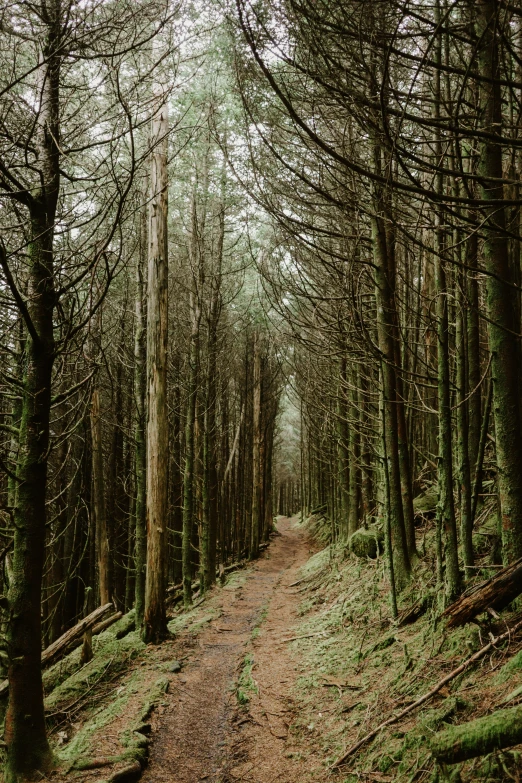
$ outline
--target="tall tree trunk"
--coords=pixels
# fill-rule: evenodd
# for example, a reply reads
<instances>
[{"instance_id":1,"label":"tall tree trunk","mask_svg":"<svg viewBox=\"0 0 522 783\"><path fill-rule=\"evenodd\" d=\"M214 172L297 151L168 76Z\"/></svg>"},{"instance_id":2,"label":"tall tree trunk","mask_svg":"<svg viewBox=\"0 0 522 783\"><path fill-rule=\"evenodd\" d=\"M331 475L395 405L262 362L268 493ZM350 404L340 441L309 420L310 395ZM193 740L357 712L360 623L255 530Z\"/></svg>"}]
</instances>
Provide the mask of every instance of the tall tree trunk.
<instances>
[{"instance_id":1,"label":"tall tree trunk","mask_svg":"<svg viewBox=\"0 0 522 783\"><path fill-rule=\"evenodd\" d=\"M252 450L253 469L252 474L252 511L249 552L249 559L257 558L259 554L261 515L261 498L262 480L261 449L262 445L261 420L261 341L259 331L255 329L253 343L253 388L252 429L253 433Z\"/></svg>"},{"instance_id":2,"label":"tall tree trunk","mask_svg":"<svg viewBox=\"0 0 522 783\"><path fill-rule=\"evenodd\" d=\"M389 512L393 560L394 583L399 590L406 585L409 580L411 568L405 525L399 453L399 440L397 416L397 386L394 341L395 326L397 321L394 309L393 285L390 279L390 267L387 256L387 246L382 195L375 185L375 213L372 219L372 239L375 268L378 343L382 358L382 375L384 422L382 434L386 464L387 486L387 504ZM374 169L378 174L381 170L381 149L378 143L374 141Z\"/></svg>"},{"instance_id":3,"label":"tall tree trunk","mask_svg":"<svg viewBox=\"0 0 522 783\"><path fill-rule=\"evenodd\" d=\"M449 344L448 292L446 282L444 237L443 220L440 208L435 213L435 244L434 253L437 327L438 408L438 472L439 498L437 512L439 526L444 530L446 542L446 599L450 603L460 591L460 576L458 564L458 544L453 492L452 431ZM440 122L442 97L441 88L442 46L442 36L438 34L435 46L436 57L434 115L436 124ZM435 164L442 167L442 140L438 131L435 140ZM436 191L442 197L444 184L441 171L436 173ZM435 25L440 25L440 0L436 0L435 9Z\"/></svg>"},{"instance_id":4,"label":"tall tree trunk","mask_svg":"<svg viewBox=\"0 0 522 783\"><path fill-rule=\"evenodd\" d=\"M502 133L502 97L499 76L500 61L499 50L500 33L497 18L498 4L493 0L475 0L476 31L479 43L478 64L480 75L483 79L480 85L480 104L482 128L489 135L480 142L479 174L482 200L493 203L482 210L484 218L484 262L488 274L486 286L487 298L489 348L491 353L491 372L493 384L493 403L502 527L503 556L506 564L522 556L522 430L520 400L520 374L518 364L518 348L517 297L512 282L506 226L506 211L502 204L504 197L502 181L503 174L501 137Z\"/></svg>"},{"instance_id":5,"label":"tall tree trunk","mask_svg":"<svg viewBox=\"0 0 522 783\"><path fill-rule=\"evenodd\" d=\"M147 548L146 476L146 396L147 378L146 361L145 294L146 290L145 275L145 262L147 243L146 212L144 208L142 213L139 250L136 268L135 332L134 343L135 374L134 379L134 418L135 454L135 596L136 628L141 628L144 620Z\"/></svg>"},{"instance_id":6,"label":"tall tree trunk","mask_svg":"<svg viewBox=\"0 0 522 783\"><path fill-rule=\"evenodd\" d=\"M467 578L472 574L471 568L474 564L472 534L473 525L471 515L471 474L469 456L469 445L467 369L466 318L466 303L464 287L464 278L461 274L458 289L457 334L456 345L457 365L456 369L457 377L457 428L460 492L461 501L460 506L460 523L462 552Z\"/></svg>"},{"instance_id":7,"label":"tall tree trunk","mask_svg":"<svg viewBox=\"0 0 522 783\"><path fill-rule=\"evenodd\" d=\"M41 666L42 631L41 626L41 597L46 525L46 497L51 397L51 378L55 352L53 325L55 301L54 278L54 229L60 184L59 151L60 130L59 115L60 56L62 13L60 0L53 0L47 4L45 41L41 51L38 73L40 102L35 141L37 148L38 184L27 198L30 220L30 243L28 256L26 322L27 329L26 360L20 427L17 476L19 484L13 512L14 544L8 598L10 618L7 629L9 700L5 723L5 741L7 745L6 780L11 783L50 770L52 756L46 734Z\"/></svg>"},{"instance_id":8,"label":"tall tree trunk","mask_svg":"<svg viewBox=\"0 0 522 783\"><path fill-rule=\"evenodd\" d=\"M189 377L185 435L185 466L183 484L183 522L182 545L183 590L185 606L190 606L192 602L192 591L191 586L193 574L192 559L192 547L191 543L194 520L194 473L195 451L195 432L197 401L197 393L199 372L200 340L199 335L201 314L199 303L194 301L194 295L192 295L192 324L189 353Z\"/></svg>"},{"instance_id":9,"label":"tall tree trunk","mask_svg":"<svg viewBox=\"0 0 522 783\"><path fill-rule=\"evenodd\" d=\"M147 562L143 632L143 641L157 643L164 639L167 632L165 600L166 594L167 531L168 517L168 463L167 345L168 335L168 204L167 196L168 184L167 160L168 148L168 108L163 86L157 83L154 87L154 96L157 106L152 122L152 138L154 146L151 164L148 246L147 315L147 448L146 461L147 489L146 511L147 517Z\"/></svg>"},{"instance_id":10,"label":"tall tree trunk","mask_svg":"<svg viewBox=\"0 0 522 783\"><path fill-rule=\"evenodd\" d=\"M360 485L360 470L359 466L360 456L360 440L359 417L360 412L358 398L358 375L356 367L352 367L350 374L350 381L351 387L349 392L350 400L352 404L351 415L351 423L349 429L349 457L350 461L349 482L349 494L348 527L349 534L355 533L359 526L359 507Z\"/></svg>"},{"instance_id":11,"label":"tall tree trunk","mask_svg":"<svg viewBox=\"0 0 522 783\"><path fill-rule=\"evenodd\" d=\"M100 408L100 399L99 390L95 388L92 395L91 412L92 469L93 483L93 507L95 523L95 532L97 567L98 573L99 597L101 606L111 601L111 578L109 539L108 534L104 483L105 485L102 432L102 424Z\"/></svg>"}]
</instances>

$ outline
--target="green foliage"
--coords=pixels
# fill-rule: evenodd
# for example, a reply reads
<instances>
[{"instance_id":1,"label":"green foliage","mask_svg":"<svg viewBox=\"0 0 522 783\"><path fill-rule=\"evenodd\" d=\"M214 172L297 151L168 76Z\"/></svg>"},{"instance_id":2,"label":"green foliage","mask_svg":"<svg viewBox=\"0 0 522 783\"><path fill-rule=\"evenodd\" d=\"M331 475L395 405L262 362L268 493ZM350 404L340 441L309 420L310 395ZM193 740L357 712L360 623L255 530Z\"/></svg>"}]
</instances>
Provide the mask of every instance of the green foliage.
<instances>
[{"instance_id":1,"label":"green foliage","mask_svg":"<svg viewBox=\"0 0 522 783\"><path fill-rule=\"evenodd\" d=\"M249 703L251 695L258 693L257 685L252 676L252 671L254 664L254 656L250 653L245 656L241 673L237 683L236 692L236 696L239 706L247 706Z\"/></svg>"}]
</instances>

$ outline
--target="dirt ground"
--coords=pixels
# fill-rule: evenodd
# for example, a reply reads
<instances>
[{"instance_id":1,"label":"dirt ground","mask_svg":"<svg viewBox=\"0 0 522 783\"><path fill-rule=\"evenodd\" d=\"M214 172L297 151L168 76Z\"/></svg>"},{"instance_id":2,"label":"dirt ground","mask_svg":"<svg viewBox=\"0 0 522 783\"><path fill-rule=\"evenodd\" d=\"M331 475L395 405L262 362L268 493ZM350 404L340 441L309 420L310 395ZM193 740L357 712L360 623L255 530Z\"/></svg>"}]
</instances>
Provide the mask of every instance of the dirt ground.
<instances>
[{"instance_id":1,"label":"dirt ground","mask_svg":"<svg viewBox=\"0 0 522 783\"><path fill-rule=\"evenodd\" d=\"M220 616L210 621L197 636L196 646L188 655L181 673L174 678L162 704L154 713L152 741L149 764L142 777L143 783L200 783L231 783L238 780L247 783L304 783L312 780L317 783L325 776L319 760L309 755L305 758L299 751L299 737L291 728L297 714L291 692L299 675L299 665L283 640L292 636L292 627L297 619L298 597L291 584L298 579L298 570L310 556L310 546L301 530L293 526L290 520L279 518L278 528L281 535L275 538L264 555L249 571L244 580L216 592L210 603L220 610ZM248 703L238 704L236 685L245 665L245 656L253 656L247 692Z\"/></svg>"}]
</instances>

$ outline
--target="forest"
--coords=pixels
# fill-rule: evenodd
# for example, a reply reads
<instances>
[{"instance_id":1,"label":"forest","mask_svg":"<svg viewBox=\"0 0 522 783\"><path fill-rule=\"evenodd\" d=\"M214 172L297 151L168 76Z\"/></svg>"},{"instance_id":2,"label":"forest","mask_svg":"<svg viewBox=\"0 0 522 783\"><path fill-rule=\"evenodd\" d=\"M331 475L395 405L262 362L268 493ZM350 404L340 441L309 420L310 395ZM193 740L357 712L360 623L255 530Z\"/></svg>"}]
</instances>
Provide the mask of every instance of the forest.
<instances>
[{"instance_id":1,"label":"forest","mask_svg":"<svg viewBox=\"0 0 522 783\"><path fill-rule=\"evenodd\" d=\"M0 3L0 649L0 775L6 783L34 781L221 783L301 783L521 781L522 775L522 1L506 0L5 0Z\"/></svg>"}]
</instances>

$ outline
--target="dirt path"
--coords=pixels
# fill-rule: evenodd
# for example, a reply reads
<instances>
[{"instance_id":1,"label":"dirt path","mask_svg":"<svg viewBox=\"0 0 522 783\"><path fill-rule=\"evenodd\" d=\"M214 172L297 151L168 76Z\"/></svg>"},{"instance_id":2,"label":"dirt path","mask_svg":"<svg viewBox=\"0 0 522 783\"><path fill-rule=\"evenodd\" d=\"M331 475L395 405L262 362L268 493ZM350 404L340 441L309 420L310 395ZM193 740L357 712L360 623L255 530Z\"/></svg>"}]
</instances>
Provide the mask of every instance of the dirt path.
<instances>
[{"instance_id":1,"label":"dirt path","mask_svg":"<svg viewBox=\"0 0 522 783\"><path fill-rule=\"evenodd\" d=\"M217 591L211 602L222 614L199 633L196 647L188 659L182 673L175 679L162 707L155 713L150 761L142 779L144 783L167 781L171 783L226 783L234 781L249 783L303 783L307 780L319 781L321 776L310 758L305 761L294 748L296 738L290 728L295 716L291 691L298 674L297 665L286 645L278 642L290 634L297 617L298 596L290 586L297 578L296 573L309 556L309 546L302 532L285 519L279 519L280 535L274 540L266 554L251 569L242 585ZM252 676L259 692L249 691L249 707L238 707L235 686L248 652L253 656Z\"/></svg>"}]
</instances>

